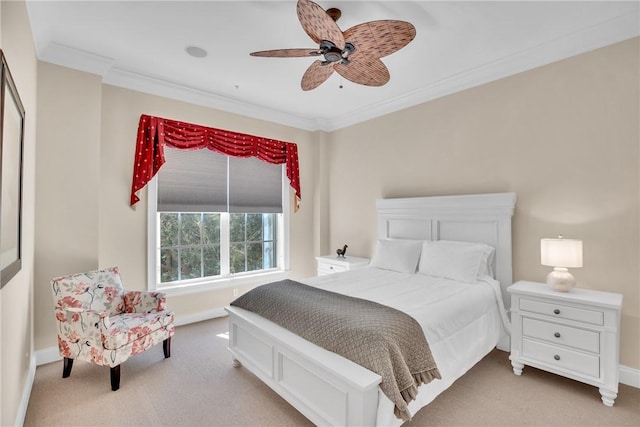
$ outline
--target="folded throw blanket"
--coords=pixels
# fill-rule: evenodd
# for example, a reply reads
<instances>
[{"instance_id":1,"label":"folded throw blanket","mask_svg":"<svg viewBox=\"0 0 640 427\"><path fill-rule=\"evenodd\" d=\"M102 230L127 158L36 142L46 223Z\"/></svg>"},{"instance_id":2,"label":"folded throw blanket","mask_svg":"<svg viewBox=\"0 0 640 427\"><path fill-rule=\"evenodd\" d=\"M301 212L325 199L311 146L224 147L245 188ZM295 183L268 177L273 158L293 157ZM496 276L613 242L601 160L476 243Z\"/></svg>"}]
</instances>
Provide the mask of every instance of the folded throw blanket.
<instances>
[{"instance_id":1,"label":"folded throw blanket","mask_svg":"<svg viewBox=\"0 0 640 427\"><path fill-rule=\"evenodd\" d=\"M340 355L382 376L381 389L395 405L394 415L403 420L412 419L407 404L416 397L418 386L441 377L421 327L414 318L396 309L373 302L328 291L289 280L285 280L256 287L235 300L230 304L253 312L328 350Z\"/></svg>"}]
</instances>

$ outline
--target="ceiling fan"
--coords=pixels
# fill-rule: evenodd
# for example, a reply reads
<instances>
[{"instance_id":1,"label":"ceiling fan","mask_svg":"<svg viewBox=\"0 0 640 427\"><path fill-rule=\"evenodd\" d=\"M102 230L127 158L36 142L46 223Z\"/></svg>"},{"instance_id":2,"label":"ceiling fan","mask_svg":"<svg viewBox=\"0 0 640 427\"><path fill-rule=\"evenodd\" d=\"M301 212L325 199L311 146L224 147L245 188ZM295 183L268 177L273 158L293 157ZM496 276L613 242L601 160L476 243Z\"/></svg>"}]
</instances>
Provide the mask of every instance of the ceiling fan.
<instances>
[{"instance_id":1,"label":"ceiling fan","mask_svg":"<svg viewBox=\"0 0 640 427\"><path fill-rule=\"evenodd\" d=\"M268 57L292 57L323 56L308 67L301 80L301 88L306 91L314 89L325 81L336 71L343 77L355 83L368 86L382 86L390 80L389 70L380 59L403 48L415 38L416 32L415 27L408 22L395 20L381 20L368 22L357 25L343 32L336 23L341 14L340 9L332 8L325 11L322 7L310 0L297 0L297 16L304 30L319 47L315 48L296 48L259 51L250 53L251 56Z\"/></svg>"}]
</instances>

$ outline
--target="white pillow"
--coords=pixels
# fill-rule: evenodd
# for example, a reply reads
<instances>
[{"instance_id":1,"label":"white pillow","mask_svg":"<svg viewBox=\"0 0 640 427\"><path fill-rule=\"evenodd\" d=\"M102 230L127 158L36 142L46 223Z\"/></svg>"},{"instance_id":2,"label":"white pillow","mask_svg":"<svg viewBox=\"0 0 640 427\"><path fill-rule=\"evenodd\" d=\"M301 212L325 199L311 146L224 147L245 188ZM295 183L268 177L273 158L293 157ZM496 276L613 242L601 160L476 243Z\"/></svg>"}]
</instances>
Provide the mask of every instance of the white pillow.
<instances>
[{"instance_id":1,"label":"white pillow","mask_svg":"<svg viewBox=\"0 0 640 427\"><path fill-rule=\"evenodd\" d=\"M424 241L419 264L418 272L427 275L451 279L463 282L475 282L480 275L487 275L491 276L491 258L495 250L493 247L480 243L449 241Z\"/></svg>"},{"instance_id":2,"label":"white pillow","mask_svg":"<svg viewBox=\"0 0 640 427\"><path fill-rule=\"evenodd\" d=\"M377 268L412 274L416 272L418 262L422 247L422 241L416 240L390 239L381 239L377 241L375 254L370 265Z\"/></svg>"}]
</instances>

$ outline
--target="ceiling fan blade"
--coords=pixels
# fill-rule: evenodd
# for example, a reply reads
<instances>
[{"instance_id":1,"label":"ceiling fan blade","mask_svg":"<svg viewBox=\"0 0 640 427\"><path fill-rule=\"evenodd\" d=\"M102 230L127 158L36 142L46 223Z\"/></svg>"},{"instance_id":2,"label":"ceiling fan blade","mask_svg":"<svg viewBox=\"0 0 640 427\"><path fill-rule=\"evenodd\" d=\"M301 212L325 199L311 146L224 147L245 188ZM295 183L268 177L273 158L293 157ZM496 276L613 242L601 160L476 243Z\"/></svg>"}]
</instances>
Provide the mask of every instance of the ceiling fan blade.
<instances>
[{"instance_id":1,"label":"ceiling fan blade","mask_svg":"<svg viewBox=\"0 0 640 427\"><path fill-rule=\"evenodd\" d=\"M334 70L334 64L321 65L323 61L317 60L311 64L305 72L302 78L301 82L301 86L304 91L312 90L316 88L330 77Z\"/></svg>"},{"instance_id":2,"label":"ceiling fan blade","mask_svg":"<svg viewBox=\"0 0 640 427\"><path fill-rule=\"evenodd\" d=\"M314 54L318 54L318 49L296 48L290 49L281 49L261 51L251 52L250 54L251 56L266 57L305 57L314 56Z\"/></svg>"},{"instance_id":3,"label":"ceiling fan blade","mask_svg":"<svg viewBox=\"0 0 640 427\"><path fill-rule=\"evenodd\" d=\"M344 35L333 19L326 12L322 7L310 0L298 0L297 7L297 12L300 23L307 34L318 44L323 40L332 41L341 51L345 45Z\"/></svg>"},{"instance_id":4,"label":"ceiling fan blade","mask_svg":"<svg viewBox=\"0 0 640 427\"><path fill-rule=\"evenodd\" d=\"M364 57L376 59L386 56L397 51L405 46L415 38L416 34L416 30L414 26L408 22L395 20L381 20L363 23L350 28L344 32L344 37L346 41L352 43L356 48L354 53L350 55L350 59L354 59Z\"/></svg>"},{"instance_id":5,"label":"ceiling fan blade","mask_svg":"<svg viewBox=\"0 0 640 427\"><path fill-rule=\"evenodd\" d=\"M381 86L387 83L390 79L390 74L387 68L380 59L354 59L347 65L339 64L335 65L335 71L345 78L355 83L368 86Z\"/></svg>"}]
</instances>

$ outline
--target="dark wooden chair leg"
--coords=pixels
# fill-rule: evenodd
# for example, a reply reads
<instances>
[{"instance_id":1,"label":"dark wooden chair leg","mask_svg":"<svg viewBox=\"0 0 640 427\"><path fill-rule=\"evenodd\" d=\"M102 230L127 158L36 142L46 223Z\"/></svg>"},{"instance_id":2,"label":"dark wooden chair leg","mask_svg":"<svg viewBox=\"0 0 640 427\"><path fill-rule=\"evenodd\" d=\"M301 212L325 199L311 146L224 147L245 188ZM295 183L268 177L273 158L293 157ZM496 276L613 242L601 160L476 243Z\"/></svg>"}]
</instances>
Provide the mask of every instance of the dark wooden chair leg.
<instances>
[{"instance_id":1,"label":"dark wooden chair leg","mask_svg":"<svg viewBox=\"0 0 640 427\"><path fill-rule=\"evenodd\" d=\"M171 345L171 336L163 341L163 349L165 358L169 358L170 357Z\"/></svg>"},{"instance_id":2,"label":"dark wooden chair leg","mask_svg":"<svg viewBox=\"0 0 640 427\"><path fill-rule=\"evenodd\" d=\"M115 391L119 389L120 381L120 365L113 367L110 368L110 372L111 386L112 391Z\"/></svg>"},{"instance_id":3,"label":"dark wooden chair leg","mask_svg":"<svg viewBox=\"0 0 640 427\"><path fill-rule=\"evenodd\" d=\"M63 373L62 377L65 378L69 377L72 369L73 363L73 359L67 358L65 356L63 364Z\"/></svg>"}]
</instances>

